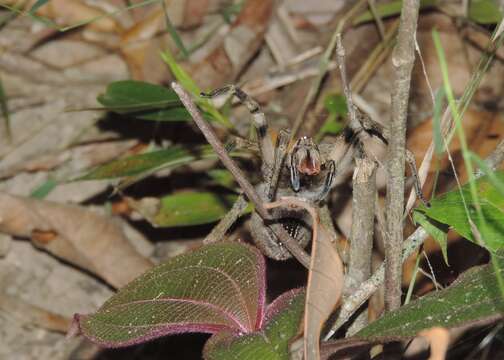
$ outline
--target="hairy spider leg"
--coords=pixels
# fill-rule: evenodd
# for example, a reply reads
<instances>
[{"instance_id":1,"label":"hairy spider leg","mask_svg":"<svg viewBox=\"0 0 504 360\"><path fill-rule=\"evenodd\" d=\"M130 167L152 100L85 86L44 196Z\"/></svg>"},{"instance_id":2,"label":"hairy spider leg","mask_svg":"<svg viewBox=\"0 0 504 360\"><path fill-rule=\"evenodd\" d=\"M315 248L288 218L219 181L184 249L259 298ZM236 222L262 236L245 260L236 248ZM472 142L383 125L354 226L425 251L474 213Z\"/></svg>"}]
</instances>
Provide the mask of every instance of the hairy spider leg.
<instances>
[{"instance_id":1,"label":"hairy spider leg","mask_svg":"<svg viewBox=\"0 0 504 360\"><path fill-rule=\"evenodd\" d=\"M329 170L328 170L324 183L322 190L318 196L317 195L316 201L322 201L327 195L331 189L333 180L336 172L336 166L334 161L332 160L328 160L330 161L326 162L326 167L327 165Z\"/></svg>"},{"instance_id":2,"label":"hairy spider leg","mask_svg":"<svg viewBox=\"0 0 504 360\"><path fill-rule=\"evenodd\" d=\"M367 116L364 116L356 107L356 109L360 115L359 120L361 128L359 129L351 129L356 132L357 137L361 131L364 131L370 135L379 139L386 145L388 146L388 137L383 126ZM427 207L431 206L429 201L425 197L422 191L417 169L414 156L410 150L406 149L405 157L408 164L412 173L414 181L414 187L417 198ZM362 144L362 140L359 140Z\"/></svg>"},{"instance_id":3,"label":"hairy spider leg","mask_svg":"<svg viewBox=\"0 0 504 360\"><path fill-rule=\"evenodd\" d=\"M275 149L274 164L271 174L271 178L266 182L269 186L267 193L268 198L271 202L275 197L276 192L280 175L287 151L288 146L290 138L290 131L285 129L281 129L278 135L277 142Z\"/></svg>"},{"instance_id":4,"label":"hairy spider leg","mask_svg":"<svg viewBox=\"0 0 504 360\"><path fill-rule=\"evenodd\" d=\"M237 86L233 85L228 85L221 88L216 89L208 93L201 93L200 96L207 98L213 98L217 96L229 93L234 96L244 105L245 105L252 116L253 123L258 137L259 143L263 164L263 169L265 166L269 173L274 165L274 149L272 140L268 133L268 125L264 114L260 109L258 103ZM271 174L266 174L265 181L269 179Z\"/></svg>"},{"instance_id":5,"label":"hairy spider leg","mask_svg":"<svg viewBox=\"0 0 504 360\"><path fill-rule=\"evenodd\" d=\"M300 189L300 183L299 172L296 165L297 161L296 156L296 152L293 152L290 156L290 178L292 189L297 193Z\"/></svg>"}]
</instances>

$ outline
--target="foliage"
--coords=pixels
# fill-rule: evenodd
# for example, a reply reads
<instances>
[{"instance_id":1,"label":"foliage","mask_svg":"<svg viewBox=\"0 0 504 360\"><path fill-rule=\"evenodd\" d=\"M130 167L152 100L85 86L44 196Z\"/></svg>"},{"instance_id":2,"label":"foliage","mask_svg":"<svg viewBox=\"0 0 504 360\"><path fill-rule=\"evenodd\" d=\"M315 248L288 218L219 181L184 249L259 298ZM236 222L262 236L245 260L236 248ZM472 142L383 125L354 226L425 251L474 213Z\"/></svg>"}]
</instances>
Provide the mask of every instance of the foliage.
<instances>
[{"instance_id":1,"label":"foliage","mask_svg":"<svg viewBox=\"0 0 504 360\"><path fill-rule=\"evenodd\" d=\"M390 339L402 339L416 336L421 330L437 326L452 328L487 320L501 318L504 310L504 300L500 295L495 272L490 264L476 268L473 268L464 273L448 288L440 291L436 291L406 305L397 310L382 317L359 332L355 337L371 340ZM496 257L500 264L500 268L504 268L504 252L500 251Z\"/></svg>"},{"instance_id":2,"label":"foliage","mask_svg":"<svg viewBox=\"0 0 504 360\"><path fill-rule=\"evenodd\" d=\"M98 96L98 100L104 107L103 109L145 120L164 121L186 121L190 119L190 115L183 106L173 90L161 86L139 81L129 80L123 80L109 84L104 94Z\"/></svg>"},{"instance_id":3,"label":"foliage","mask_svg":"<svg viewBox=\"0 0 504 360\"><path fill-rule=\"evenodd\" d=\"M205 348L205 359L237 359L238 352L241 358L288 359L288 342L298 331L304 307L304 292L299 290L291 291L281 296L266 308L265 303L265 270L264 257L254 248L238 243L221 243L202 247L195 251L178 256L153 268L123 288L109 299L96 313L87 315L75 315L73 330L78 330L90 340L107 347L125 346L147 341L164 335L187 332L201 332L215 334Z\"/></svg>"},{"instance_id":4,"label":"foliage","mask_svg":"<svg viewBox=\"0 0 504 360\"><path fill-rule=\"evenodd\" d=\"M504 195L493 185L488 176L484 176L476 181L479 203L475 202L470 193L469 184L464 185L462 188L451 191L436 198L431 201L431 207L427 208L423 205L414 211L418 213L414 218L424 225L428 219L422 220L423 216L438 223L444 224L452 228L468 240L478 243L470 223L472 221L481 233L486 242L484 246L493 252L504 247L504 239L502 235L504 231ZM439 226L434 230L429 227L425 228L439 240L438 230L446 233L446 228ZM477 216L475 206L479 206L485 219L485 223ZM501 171L494 174L500 181L504 181L504 172ZM466 205L469 210L469 217L466 211Z\"/></svg>"}]
</instances>

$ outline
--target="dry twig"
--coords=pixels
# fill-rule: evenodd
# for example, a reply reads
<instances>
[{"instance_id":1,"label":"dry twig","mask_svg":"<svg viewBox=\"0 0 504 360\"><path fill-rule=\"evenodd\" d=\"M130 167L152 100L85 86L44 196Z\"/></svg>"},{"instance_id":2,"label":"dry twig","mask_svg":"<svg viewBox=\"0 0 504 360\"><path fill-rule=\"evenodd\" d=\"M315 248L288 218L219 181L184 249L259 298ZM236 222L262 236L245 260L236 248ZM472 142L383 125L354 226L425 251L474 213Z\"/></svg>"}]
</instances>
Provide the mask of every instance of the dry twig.
<instances>
[{"instance_id":1,"label":"dry twig","mask_svg":"<svg viewBox=\"0 0 504 360\"><path fill-rule=\"evenodd\" d=\"M356 166L354 171L353 180L352 223L349 263L345 284L344 292L345 296L352 294L365 281L371 276L371 259L373 243L376 188L376 163L367 157L360 159L356 159ZM368 324L367 311L364 311L354 322L351 327L351 332L356 332Z\"/></svg>"},{"instance_id":2,"label":"dry twig","mask_svg":"<svg viewBox=\"0 0 504 360\"><path fill-rule=\"evenodd\" d=\"M401 307L401 283L402 269L401 252L403 240L404 183L406 129L408 102L410 89L411 75L415 57L415 42L419 4L419 0L408 0L403 2L397 43L392 56L392 64L395 70L394 75L394 83L392 97L392 118L390 122L389 132L390 136L388 150L388 164L387 200L386 204L388 240L385 244L386 269L385 280L385 306L388 311Z\"/></svg>"}]
</instances>

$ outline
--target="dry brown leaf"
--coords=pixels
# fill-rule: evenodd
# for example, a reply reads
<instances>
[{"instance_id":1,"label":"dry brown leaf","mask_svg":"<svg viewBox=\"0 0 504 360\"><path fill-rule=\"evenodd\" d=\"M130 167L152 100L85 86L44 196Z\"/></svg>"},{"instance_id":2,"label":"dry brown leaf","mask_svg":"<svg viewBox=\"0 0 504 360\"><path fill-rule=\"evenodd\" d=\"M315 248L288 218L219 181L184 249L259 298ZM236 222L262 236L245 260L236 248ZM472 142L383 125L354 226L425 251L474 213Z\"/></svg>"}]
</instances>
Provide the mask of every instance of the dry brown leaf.
<instances>
[{"instance_id":1,"label":"dry brown leaf","mask_svg":"<svg viewBox=\"0 0 504 360\"><path fill-rule=\"evenodd\" d=\"M270 18L272 14L273 0L248 0L230 30L219 45L204 59L200 62L196 64L186 64L185 68L191 75L202 89L212 89L235 80L235 78L242 70L259 48L261 44Z\"/></svg>"},{"instance_id":2,"label":"dry brown leaf","mask_svg":"<svg viewBox=\"0 0 504 360\"><path fill-rule=\"evenodd\" d=\"M72 26L89 20L96 19L85 26L88 28L100 32L117 32L121 31L121 27L117 21L111 17L101 17L106 14L104 11L97 7L89 5L85 2L81 0L51 0L36 12L37 15L44 16L54 21L61 26Z\"/></svg>"},{"instance_id":3,"label":"dry brown leaf","mask_svg":"<svg viewBox=\"0 0 504 360\"><path fill-rule=\"evenodd\" d=\"M111 219L92 212L82 207L60 204L46 201L14 196L4 193L0 193L0 231L16 236L29 237L35 245L42 248L56 256L90 271L96 274L113 286L118 288L126 284L151 267L152 263L146 258L137 253L124 234L120 226Z\"/></svg>"},{"instance_id":4,"label":"dry brown leaf","mask_svg":"<svg viewBox=\"0 0 504 360\"><path fill-rule=\"evenodd\" d=\"M65 334L68 330L73 319L56 314L34 305L25 302L17 297L9 295L5 293L0 293L0 310L8 314L25 325L34 325L49 330L59 332Z\"/></svg>"},{"instance_id":5,"label":"dry brown leaf","mask_svg":"<svg viewBox=\"0 0 504 360\"><path fill-rule=\"evenodd\" d=\"M311 260L308 278L307 292L305 306L304 335L304 351L306 360L320 360L320 336L323 324L334 310L341 296L344 282L344 273L342 261L331 240L330 232L321 225L317 211L308 203L298 198L285 197L278 201L270 203L265 205L266 209L281 206L289 206L300 207L309 212L312 218L313 237L312 242Z\"/></svg>"},{"instance_id":6,"label":"dry brown leaf","mask_svg":"<svg viewBox=\"0 0 504 360\"><path fill-rule=\"evenodd\" d=\"M444 360L449 345L450 339L450 335L449 331L445 328L441 327L433 327L422 331L417 335L424 337L430 344L431 352L429 360Z\"/></svg>"}]
</instances>

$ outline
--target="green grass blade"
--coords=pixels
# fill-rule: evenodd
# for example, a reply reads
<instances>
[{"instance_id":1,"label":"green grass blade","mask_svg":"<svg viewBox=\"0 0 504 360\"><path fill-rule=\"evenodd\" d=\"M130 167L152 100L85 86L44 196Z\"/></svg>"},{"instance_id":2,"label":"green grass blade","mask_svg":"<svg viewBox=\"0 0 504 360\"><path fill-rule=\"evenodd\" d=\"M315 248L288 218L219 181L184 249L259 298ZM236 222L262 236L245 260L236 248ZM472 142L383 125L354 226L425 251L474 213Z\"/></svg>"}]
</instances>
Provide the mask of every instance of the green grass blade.
<instances>
[{"instance_id":1,"label":"green grass blade","mask_svg":"<svg viewBox=\"0 0 504 360\"><path fill-rule=\"evenodd\" d=\"M7 97L5 92L4 89L2 81L0 77L0 108L2 116L4 119L7 138L9 142L12 141L12 136L10 118L7 101Z\"/></svg>"},{"instance_id":2,"label":"green grass blade","mask_svg":"<svg viewBox=\"0 0 504 360\"><path fill-rule=\"evenodd\" d=\"M187 49L184 45L182 40L177 31L170 20L165 2L166 1L161 2L165 18L166 28L171 37L182 54L184 60L188 58L190 54L189 53Z\"/></svg>"}]
</instances>

